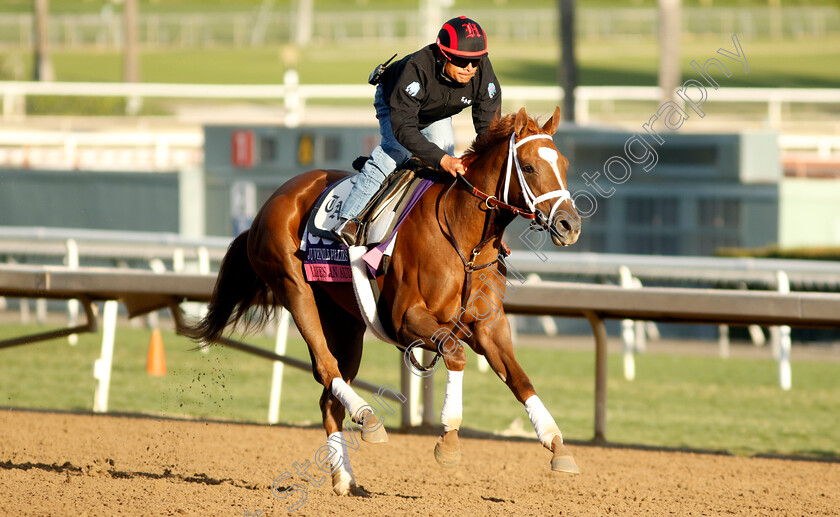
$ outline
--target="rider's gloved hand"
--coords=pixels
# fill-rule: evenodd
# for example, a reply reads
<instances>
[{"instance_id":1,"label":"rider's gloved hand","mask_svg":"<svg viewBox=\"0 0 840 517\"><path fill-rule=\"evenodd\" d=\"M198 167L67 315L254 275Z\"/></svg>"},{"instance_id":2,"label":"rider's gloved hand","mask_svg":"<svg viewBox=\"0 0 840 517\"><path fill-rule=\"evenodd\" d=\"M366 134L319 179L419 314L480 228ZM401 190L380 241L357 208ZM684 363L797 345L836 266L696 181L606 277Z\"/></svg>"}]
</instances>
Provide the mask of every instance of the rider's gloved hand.
<instances>
[{"instance_id":1,"label":"rider's gloved hand","mask_svg":"<svg viewBox=\"0 0 840 517\"><path fill-rule=\"evenodd\" d=\"M458 174L464 174L466 170L461 158L457 158L446 154L441 158L440 165L442 169L450 174L454 177Z\"/></svg>"}]
</instances>

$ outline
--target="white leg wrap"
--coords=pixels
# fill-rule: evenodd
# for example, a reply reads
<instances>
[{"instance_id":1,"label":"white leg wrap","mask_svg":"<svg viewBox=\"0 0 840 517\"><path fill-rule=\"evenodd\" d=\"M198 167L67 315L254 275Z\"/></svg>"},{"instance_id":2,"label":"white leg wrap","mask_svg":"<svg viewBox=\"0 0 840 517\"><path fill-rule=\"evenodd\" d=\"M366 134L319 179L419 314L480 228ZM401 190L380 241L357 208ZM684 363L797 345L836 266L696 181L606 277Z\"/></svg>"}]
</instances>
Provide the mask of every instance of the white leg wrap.
<instances>
[{"instance_id":1,"label":"white leg wrap","mask_svg":"<svg viewBox=\"0 0 840 517\"><path fill-rule=\"evenodd\" d=\"M327 441L330 451L329 457L333 476L333 488L336 494L341 495L346 495L351 486L356 484L353 472L350 464L348 451L346 444L342 438L342 431L329 434Z\"/></svg>"},{"instance_id":2,"label":"white leg wrap","mask_svg":"<svg viewBox=\"0 0 840 517\"><path fill-rule=\"evenodd\" d=\"M335 378L331 384L331 391L333 395L337 397L344 407L349 411L351 419L359 415L360 409L365 406L369 406L361 397L357 395L351 387L341 378Z\"/></svg>"},{"instance_id":3,"label":"white leg wrap","mask_svg":"<svg viewBox=\"0 0 840 517\"><path fill-rule=\"evenodd\" d=\"M462 391L464 371L447 371L447 382L445 390L445 396L441 414L441 422L444 427L444 431L458 430L462 421Z\"/></svg>"},{"instance_id":4,"label":"white leg wrap","mask_svg":"<svg viewBox=\"0 0 840 517\"><path fill-rule=\"evenodd\" d=\"M525 401L525 408L539 439L543 446L550 450L552 441L556 436L560 436L562 441L562 435L555 421L537 395L534 395Z\"/></svg>"}]
</instances>

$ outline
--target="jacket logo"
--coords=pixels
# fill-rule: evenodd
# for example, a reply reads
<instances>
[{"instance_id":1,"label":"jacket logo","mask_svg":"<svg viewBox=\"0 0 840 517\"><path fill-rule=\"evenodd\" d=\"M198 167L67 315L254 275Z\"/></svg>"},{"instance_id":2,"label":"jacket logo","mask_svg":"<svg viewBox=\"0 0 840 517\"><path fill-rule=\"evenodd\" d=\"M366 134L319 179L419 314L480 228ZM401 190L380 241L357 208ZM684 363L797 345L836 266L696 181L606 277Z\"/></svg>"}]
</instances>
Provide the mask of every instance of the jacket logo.
<instances>
[{"instance_id":1,"label":"jacket logo","mask_svg":"<svg viewBox=\"0 0 840 517\"><path fill-rule=\"evenodd\" d=\"M461 102L468 105L471 104L472 100L467 98L463 96L462 95Z\"/></svg>"},{"instance_id":2,"label":"jacket logo","mask_svg":"<svg viewBox=\"0 0 840 517\"><path fill-rule=\"evenodd\" d=\"M410 96L414 97L418 94L420 90L420 86L419 82L415 81L414 81L407 86L405 90Z\"/></svg>"},{"instance_id":3,"label":"jacket logo","mask_svg":"<svg viewBox=\"0 0 840 517\"><path fill-rule=\"evenodd\" d=\"M491 82L491 83L488 84L488 94L491 99L495 96L497 90L495 84Z\"/></svg>"}]
</instances>

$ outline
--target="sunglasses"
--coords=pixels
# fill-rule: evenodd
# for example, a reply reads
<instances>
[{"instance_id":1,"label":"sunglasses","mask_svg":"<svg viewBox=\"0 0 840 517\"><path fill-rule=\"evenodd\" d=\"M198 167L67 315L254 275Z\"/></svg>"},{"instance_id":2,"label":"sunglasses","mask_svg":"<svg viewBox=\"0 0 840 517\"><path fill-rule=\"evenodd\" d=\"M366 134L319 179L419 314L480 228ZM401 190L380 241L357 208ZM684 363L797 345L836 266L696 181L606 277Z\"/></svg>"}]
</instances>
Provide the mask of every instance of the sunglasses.
<instances>
[{"instance_id":1,"label":"sunglasses","mask_svg":"<svg viewBox=\"0 0 840 517\"><path fill-rule=\"evenodd\" d=\"M477 68L482 58L467 59L455 56L448 56L451 63L455 66L459 68L465 68L472 63L473 68Z\"/></svg>"}]
</instances>

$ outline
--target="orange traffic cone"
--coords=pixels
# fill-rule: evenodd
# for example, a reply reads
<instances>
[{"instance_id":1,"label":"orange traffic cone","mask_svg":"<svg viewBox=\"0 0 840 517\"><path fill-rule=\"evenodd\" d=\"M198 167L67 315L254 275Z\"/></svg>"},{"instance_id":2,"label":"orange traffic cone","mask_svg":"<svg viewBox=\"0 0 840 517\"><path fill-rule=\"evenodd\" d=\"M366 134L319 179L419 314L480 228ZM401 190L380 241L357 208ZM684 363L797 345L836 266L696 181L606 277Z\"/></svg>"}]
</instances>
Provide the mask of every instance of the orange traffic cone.
<instances>
[{"instance_id":1,"label":"orange traffic cone","mask_svg":"<svg viewBox=\"0 0 840 517\"><path fill-rule=\"evenodd\" d=\"M164 376L166 373L166 367L163 344L161 334L159 329L156 328L152 330L147 358L147 365L146 369L148 374L154 376Z\"/></svg>"}]
</instances>

